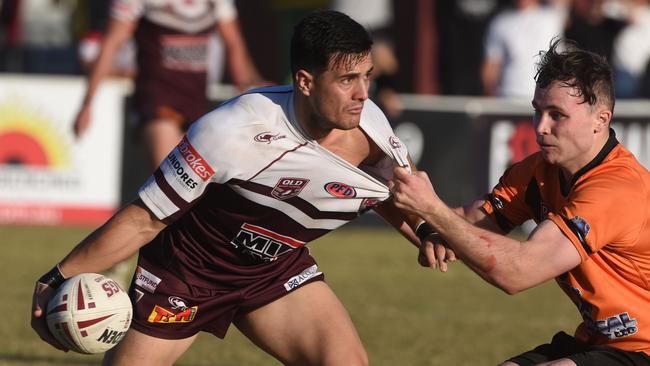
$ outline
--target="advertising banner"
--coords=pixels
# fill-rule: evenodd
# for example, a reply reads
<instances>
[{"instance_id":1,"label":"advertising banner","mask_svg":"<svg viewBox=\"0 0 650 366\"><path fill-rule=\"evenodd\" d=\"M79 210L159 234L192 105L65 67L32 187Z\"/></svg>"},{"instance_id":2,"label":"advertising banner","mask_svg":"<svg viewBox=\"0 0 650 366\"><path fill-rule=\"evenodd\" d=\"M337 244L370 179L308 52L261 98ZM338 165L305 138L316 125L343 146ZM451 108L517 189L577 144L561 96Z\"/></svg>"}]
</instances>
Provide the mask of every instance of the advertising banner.
<instances>
[{"instance_id":1,"label":"advertising banner","mask_svg":"<svg viewBox=\"0 0 650 366\"><path fill-rule=\"evenodd\" d=\"M84 224L97 224L106 220L117 208L120 202L121 163L124 97L129 91L128 83L113 80L104 82L95 97L92 112L92 125L79 139L74 136L72 126L85 89L84 78L64 77L36 77L20 75L0 77L0 224L32 224L37 225Z\"/></svg>"}]
</instances>

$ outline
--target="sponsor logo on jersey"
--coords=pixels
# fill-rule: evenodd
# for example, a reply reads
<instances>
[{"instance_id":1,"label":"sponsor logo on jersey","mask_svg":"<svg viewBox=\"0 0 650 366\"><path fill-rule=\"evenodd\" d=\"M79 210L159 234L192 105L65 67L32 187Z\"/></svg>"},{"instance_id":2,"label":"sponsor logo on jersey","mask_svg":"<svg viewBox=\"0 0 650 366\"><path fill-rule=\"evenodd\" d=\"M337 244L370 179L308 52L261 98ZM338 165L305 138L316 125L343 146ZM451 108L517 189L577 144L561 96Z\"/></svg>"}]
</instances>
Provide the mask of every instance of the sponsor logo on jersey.
<instances>
[{"instance_id":1,"label":"sponsor logo on jersey","mask_svg":"<svg viewBox=\"0 0 650 366\"><path fill-rule=\"evenodd\" d=\"M237 234L230 242L234 247L239 249L244 253L254 256L266 262L274 261L279 256L297 248L304 246L305 242L300 241L284 235L279 234L261 227L252 224L244 223Z\"/></svg>"},{"instance_id":2,"label":"sponsor logo on jersey","mask_svg":"<svg viewBox=\"0 0 650 366\"><path fill-rule=\"evenodd\" d=\"M352 198L356 197L356 192L355 188L344 183L338 182L330 182L324 185L324 189L331 195L338 198Z\"/></svg>"},{"instance_id":3,"label":"sponsor logo on jersey","mask_svg":"<svg viewBox=\"0 0 650 366\"><path fill-rule=\"evenodd\" d=\"M154 293L158 285L161 281L161 279L139 266L136 268L135 279L135 284L138 286L151 293Z\"/></svg>"},{"instance_id":4,"label":"sponsor logo on jersey","mask_svg":"<svg viewBox=\"0 0 650 366\"><path fill-rule=\"evenodd\" d=\"M177 148L181 155L187 163L190 168L204 181L207 181L210 177L214 175L214 171L198 152L194 148L187 139L186 135L178 145Z\"/></svg>"},{"instance_id":5,"label":"sponsor logo on jersey","mask_svg":"<svg viewBox=\"0 0 650 366\"><path fill-rule=\"evenodd\" d=\"M272 191L271 194L273 197L279 200L285 200L289 198L297 196L307 184L309 181L309 179L286 177L284 177L279 179Z\"/></svg>"},{"instance_id":6,"label":"sponsor logo on jersey","mask_svg":"<svg viewBox=\"0 0 650 366\"><path fill-rule=\"evenodd\" d=\"M278 133L273 134L275 133L270 132L266 131L268 132L263 132L259 134L254 137L254 141L259 142L263 142L269 144L273 141L275 141L281 139L286 138L286 135L282 135Z\"/></svg>"},{"instance_id":7,"label":"sponsor logo on jersey","mask_svg":"<svg viewBox=\"0 0 650 366\"><path fill-rule=\"evenodd\" d=\"M188 307L185 300L179 297L175 296L171 296L167 299L172 306L172 310L179 310L183 311L187 309Z\"/></svg>"},{"instance_id":8,"label":"sponsor logo on jersey","mask_svg":"<svg viewBox=\"0 0 650 366\"><path fill-rule=\"evenodd\" d=\"M162 307L158 305L155 305L154 308L148 318L148 322L153 323L162 323L166 324L177 323L188 323L193 321L195 317L198 310L198 306L194 306L190 308L187 308L181 312L175 313Z\"/></svg>"},{"instance_id":9,"label":"sponsor logo on jersey","mask_svg":"<svg viewBox=\"0 0 650 366\"><path fill-rule=\"evenodd\" d=\"M570 219L570 220L582 236L582 238L586 238L586 237L590 230L590 226L586 221L586 220L578 216L576 216Z\"/></svg>"},{"instance_id":10,"label":"sponsor logo on jersey","mask_svg":"<svg viewBox=\"0 0 650 366\"><path fill-rule=\"evenodd\" d=\"M390 146L394 149L400 149L402 146L400 142L397 137L393 136L390 136L389 138L389 142Z\"/></svg>"},{"instance_id":11,"label":"sponsor logo on jersey","mask_svg":"<svg viewBox=\"0 0 650 366\"><path fill-rule=\"evenodd\" d=\"M317 265L313 265L305 270L299 274L289 279L284 285L285 288L288 292L300 286L301 284L310 279L323 273L317 271Z\"/></svg>"},{"instance_id":12,"label":"sponsor logo on jersey","mask_svg":"<svg viewBox=\"0 0 650 366\"><path fill-rule=\"evenodd\" d=\"M604 320L596 320L596 326L599 332L610 339L616 339L629 336L638 332L637 320L630 317L627 311L623 313L611 316Z\"/></svg>"}]
</instances>

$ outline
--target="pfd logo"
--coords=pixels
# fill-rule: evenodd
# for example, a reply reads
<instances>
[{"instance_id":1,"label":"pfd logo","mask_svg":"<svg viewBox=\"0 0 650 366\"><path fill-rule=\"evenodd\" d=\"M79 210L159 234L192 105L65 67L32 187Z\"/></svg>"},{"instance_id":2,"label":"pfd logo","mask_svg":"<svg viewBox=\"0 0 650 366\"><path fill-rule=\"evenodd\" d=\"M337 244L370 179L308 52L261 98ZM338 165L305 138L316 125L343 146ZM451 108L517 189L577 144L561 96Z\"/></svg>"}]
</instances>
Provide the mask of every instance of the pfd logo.
<instances>
[{"instance_id":1,"label":"pfd logo","mask_svg":"<svg viewBox=\"0 0 650 366\"><path fill-rule=\"evenodd\" d=\"M273 134L273 133L267 131L259 134L254 137L254 141L259 142L263 142L269 144L273 141L281 139L286 138L286 135L282 135L278 133Z\"/></svg>"},{"instance_id":2,"label":"pfd logo","mask_svg":"<svg viewBox=\"0 0 650 366\"><path fill-rule=\"evenodd\" d=\"M355 188L344 183L338 182L328 182L323 188L331 195L338 198L352 198L356 197L356 192Z\"/></svg>"},{"instance_id":3,"label":"pfd logo","mask_svg":"<svg viewBox=\"0 0 650 366\"><path fill-rule=\"evenodd\" d=\"M286 177L279 180L271 192L271 195L275 198L279 200L285 200L289 198L297 196L307 184L309 181L309 179L299 178Z\"/></svg>"},{"instance_id":4,"label":"pfd logo","mask_svg":"<svg viewBox=\"0 0 650 366\"><path fill-rule=\"evenodd\" d=\"M177 148L180 153L189 166L203 181L207 181L210 177L214 175L214 171L197 151L193 147L188 140L185 135L179 144L178 144Z\"/></svg>"},{"instance_id":5,"label":"pfd logo","mask_svg":"<svg viewBox=\"0 0 650 366\"><path fill-rule=\"evenodd\" d=\"M290 237L282 235L255 225L244 223L237 234L230 242L234 247L239 249L245 253L261 259L262 260L268 262L276 260L278 256L305 245L305 242L300 241Z\"/></svg>"}]
</instances>

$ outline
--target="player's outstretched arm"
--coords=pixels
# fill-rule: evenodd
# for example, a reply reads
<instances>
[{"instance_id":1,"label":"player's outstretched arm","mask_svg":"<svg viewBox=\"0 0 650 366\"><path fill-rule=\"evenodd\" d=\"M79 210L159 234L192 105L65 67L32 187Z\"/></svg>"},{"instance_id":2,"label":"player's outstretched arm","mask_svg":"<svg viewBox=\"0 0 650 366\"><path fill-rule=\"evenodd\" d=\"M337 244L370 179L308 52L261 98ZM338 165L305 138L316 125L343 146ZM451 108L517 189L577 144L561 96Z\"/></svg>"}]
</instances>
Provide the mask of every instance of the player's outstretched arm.
<instances>
[{"instance_id":1,"label":"player's outstretched arm","mask_svg":"<svg viewBox=\"0 0 650 366\"><path fill-rule=\"evenodd\" d=\"M71 251L61 262L37 281L33 297L31 326L42 339L56 348L66 350L53 337L48 331L44 314L48 303L56 288L66 279L78 274L91 272L95 273L103 271L126 259L136 252L140 247L150 242L166 225L161 221L138 199L120 210L107 222L88 236Z\"/></svg>"},{"instance_id":2,"label":"player's outstretched arm","mask_svg":"<svg viewBox=\"0 0 650 366\"><path fill-rule=\"evenodd\" d=\"M413 214L418 215L437 228L441 235L467 265L488 282L508 293L513 294L532 287L572 269L581 263L580 254L571 242L551 220L542 221L527 240L521 241L502 235L473 223L444 204L434 191L426 173L419 172L413 176L400 167L395 172L394 197L397 207Z\"/></svg>"},{"instance_id":3,"label":"player's outstretched arm","mask_svg":"<svg viewBox=\"0 0 650 366\"><path fill-rule=\"evenodd\" d=\"M81 105L74 122L73 127L76 136L82 135L89 126L91 121L91 107L92 101L97 90L103 79L111 73L113 60L119 49L132 35L137 24L133 21L123 21L114 19L110 21L108 31L102 42L100 53L98 59L91 72L88 79L87 88Z\"/></svg>"}]
</instances>

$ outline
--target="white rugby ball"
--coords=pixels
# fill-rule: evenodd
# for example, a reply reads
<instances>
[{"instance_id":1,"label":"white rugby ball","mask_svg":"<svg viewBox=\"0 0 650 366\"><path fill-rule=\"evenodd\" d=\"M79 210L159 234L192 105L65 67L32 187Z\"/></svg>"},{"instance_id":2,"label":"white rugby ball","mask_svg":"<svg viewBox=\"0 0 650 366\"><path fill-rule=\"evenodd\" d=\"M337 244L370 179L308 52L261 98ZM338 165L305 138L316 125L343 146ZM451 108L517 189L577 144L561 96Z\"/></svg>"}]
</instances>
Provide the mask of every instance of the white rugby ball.
<instances>
[{"instance_id":1,"label":"white rugby ball","mask_svg":"<svg viewBox=\"0 0 650 366\"><path fill-rule=\"evenodd\" d=\"M132 305L127 293L121 288L117 282L101 274L85 273L67 279L57 290L49 302L47 307L46 318L49 330L61 344L74 351L87 354L102 353L115 346L122 338L130 326L133 312Z\"/></svg>"}]
</instances>

